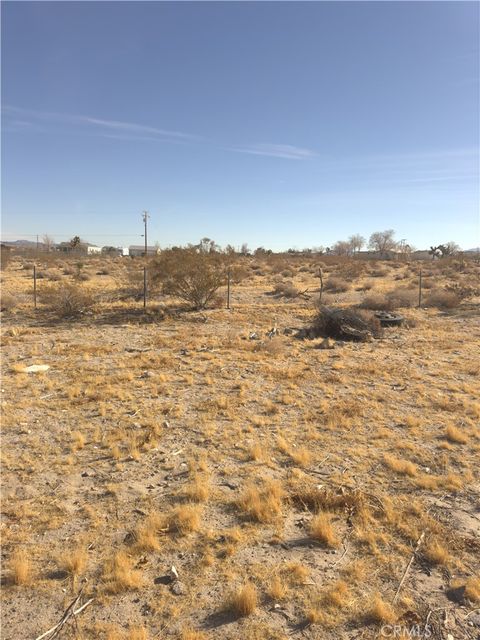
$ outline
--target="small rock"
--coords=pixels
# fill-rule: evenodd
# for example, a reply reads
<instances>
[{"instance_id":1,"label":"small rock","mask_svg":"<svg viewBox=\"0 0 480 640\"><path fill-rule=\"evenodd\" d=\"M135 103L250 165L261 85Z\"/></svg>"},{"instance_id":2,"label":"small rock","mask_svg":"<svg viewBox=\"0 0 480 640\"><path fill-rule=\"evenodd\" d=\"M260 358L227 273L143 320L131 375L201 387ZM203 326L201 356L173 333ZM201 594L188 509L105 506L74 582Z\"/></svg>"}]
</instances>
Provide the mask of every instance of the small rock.
<instances>
[{"instance_id":1,"label":"small rock","mask_svg":"<svg viewBox=\"0 0 480 640\"><path fill-rule=\"evenodd\" d=\"M255 332L253 332L249 334L249 339L252 340L258 340L259 338L258 334Z\"/></svg>"},{"instance_id":2,"label":"small rock","mask_svg":"<svg viewBox=\"0 0 480 640\"><path fill-rule=\"evenodd\" d=\"M469 623L473 626L480 628L480 613L476 614L475 614L470 617L469 618Z\"/></svg>"},{"instance_id":3,"label":"small rock","mask_svg":"<svg viewBox=\"0 0 480 640\"><path fill-rule=\"evenodd\" d=\"M335 347L335 343L332 339L327 337L318 345L319 350L320 349L334 349Z\"/></svg>"},{"instance_id":4,"label":"small rock","mask_svg":"<svg viewBox=\"0 0 480 640\"><path fill-rule=\"evenodd\" d=\"M184 585L181 581L177 580L175 581L174 581L170 588L171 592L175 595L183 595L187 592Z\"/></svg>"},{"instance_id":5,"label":"small rock","mask_svg":"<svg viewBox=\"0 0 480 640\"><path fill-rule=\"evenodd\" d=\"M50 369L50 365L30 365L32 366L25 367L21 369L22 374L23 373L32 373L45 372Z\"/></svg>"},{"instance_id":6,"label":"small rock","mask_svg":"<svg viewBox=\"0 0 480 640\"><path fill-rule=\"evenodd\" d=\"M450 588L446 593L448 599L459 604L465 604L465 594L466 588L464 584L460 586L455 588Z\"/></svg>"}]
</instances>

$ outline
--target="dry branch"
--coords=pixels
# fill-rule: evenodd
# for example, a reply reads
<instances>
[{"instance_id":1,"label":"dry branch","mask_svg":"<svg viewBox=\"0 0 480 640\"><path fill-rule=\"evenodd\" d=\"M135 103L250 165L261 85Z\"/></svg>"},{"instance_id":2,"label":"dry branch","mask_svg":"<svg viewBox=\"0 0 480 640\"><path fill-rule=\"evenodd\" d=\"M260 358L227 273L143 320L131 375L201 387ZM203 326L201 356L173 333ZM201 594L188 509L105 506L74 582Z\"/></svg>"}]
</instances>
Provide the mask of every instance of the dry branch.
<instances>
[{"instance_id":1,"label":"dry branch","mask_svg":"<svg viewBox=\"0 0 480 640\"><path fill-rule=\"evenodd\" d=\"M48 637L51 640L59 635L60 632L67 622L72 618L74 618L78 615L88 606L93 602L94 598L89 599L87 602L77 609L74 608L79 602L82 594L83 588L82 588L77 596L67 608L63 614L59 622L51 628L36 638L35 640L41 640Z\"/></svg>"},{"instance_id":2,"label":"dry branch","mask_svg":"<svg viewBox=\"0 0 480 640\"><path fill-rule=\"evenodd\" d=\"M393 601L394 605L399 595L401 589L409 571L414 559L417 552L422 543L425 536L425 531L423 531L417 542L416 546L403 575L396 592Z\"/></svg>"}]
</instances>

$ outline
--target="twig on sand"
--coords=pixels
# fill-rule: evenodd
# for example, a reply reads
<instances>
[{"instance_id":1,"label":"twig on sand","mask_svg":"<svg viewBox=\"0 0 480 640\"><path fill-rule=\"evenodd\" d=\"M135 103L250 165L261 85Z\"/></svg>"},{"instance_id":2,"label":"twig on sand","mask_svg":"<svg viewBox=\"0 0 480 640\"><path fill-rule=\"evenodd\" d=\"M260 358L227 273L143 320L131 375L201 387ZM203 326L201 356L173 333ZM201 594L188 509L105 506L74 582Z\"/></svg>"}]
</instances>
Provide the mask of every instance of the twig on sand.
<instances>
[{"instance_id":1,"label":"twig on sand","mask_svg":"<svg viewBox=\"0 0 480 640\"><path fill-rule=\"evenodd\" d=\"M415 548L398 586L397 590L393 599L393 603L394 605L398 597L401 589L405 580L410 569L416 554L422 543L425 536L425 531L423 531L418 540Z\"/></svg>"},{"instance_id":2,"label":"twig on sand","mask_svg":"<svg viewBox=\"0 0 480 640\"><path fill-rule=\"evenodd\" d=\"M34 640L41 640L48 637L51 640L59 635L60 632L67 622L72 618L74 618L93 602L94 598L89 599L87 602L77 609L74 608L79 602L82 595L83 587L76 597L64 612L59 622L47 631L40 635Z\"/></svg>"}]
</instances>

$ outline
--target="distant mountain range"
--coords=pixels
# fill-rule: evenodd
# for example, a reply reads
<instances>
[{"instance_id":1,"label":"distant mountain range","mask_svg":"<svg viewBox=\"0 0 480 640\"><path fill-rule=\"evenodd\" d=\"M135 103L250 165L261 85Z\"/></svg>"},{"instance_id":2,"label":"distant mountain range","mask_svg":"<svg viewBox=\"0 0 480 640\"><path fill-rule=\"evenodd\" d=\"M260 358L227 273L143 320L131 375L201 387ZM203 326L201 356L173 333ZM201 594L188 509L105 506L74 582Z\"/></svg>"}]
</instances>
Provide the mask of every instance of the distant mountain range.
<instances>
[{"instance_id":1,"label":"distant mountain range","mask_svg":"<svg viewBox=\"0 0 480 640\"><path fill-rule=\"evenodd\" d=\"M35 247L37 246L37 242L35 241L21 240L17 240L13 241L3 241L2 244L13 246L22 246ZM39 242L38 244L43 246L43 242Z\"/></svg>"}]
</instances>

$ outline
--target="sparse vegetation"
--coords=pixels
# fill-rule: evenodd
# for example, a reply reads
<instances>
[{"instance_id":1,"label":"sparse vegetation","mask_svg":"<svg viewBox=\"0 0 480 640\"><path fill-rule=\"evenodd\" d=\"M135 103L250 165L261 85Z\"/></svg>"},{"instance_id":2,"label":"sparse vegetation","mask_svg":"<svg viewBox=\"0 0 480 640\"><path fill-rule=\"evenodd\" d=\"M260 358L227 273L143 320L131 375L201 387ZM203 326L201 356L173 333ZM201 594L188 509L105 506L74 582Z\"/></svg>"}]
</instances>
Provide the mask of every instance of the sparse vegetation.
<instances>
[{"instance_id":1,"label":"sparse vegetation","mask_svg":"<svg viewBox=\"0 0 480 640\"><path fill-rule=\"evenodd\" d=\"M215 253L207 253L197 249L174 249L163 251L161 255L154 260L149 267L152 272L152 278L155 283L156 279L161 282L163 293L175 296L187 302L195 309L203 309L212 303L219 288L226 284L227 268L224 257L220 254Z\"/></svg>"},{"instance_id":2,"label":"sparse vegetation","mask_svg":"<svg viewBox=\"0 0 480 640\"><path fill-rule=\"evenodd\" d=\"M242 617L251 615L254 612L258 605L258 596L256 587L252 582L248 582L232 594L227 604L227 606L234 614Z\"/></svg>"},{"instance_id":3,"label":"sparse vegetation","mask_svg":"<svg viewBox=\"0 0 480 640\"><path fill-rule=\"evenodd\" d=\"M88 258L53 256L40 265L48 276L39 282L37 311L32 309L32 272L14 255L2 275L4 289L16 297L13 312L3 314L2 449L4 575L2 605L9 617L12 608L33 611L7 638L36 637L51 626L83 587L82 603L95 598L79 617L79 632L87 640L153 638L171 631L172 638L285 637L300 626L308 636L375 635L383 624L403 624L405 614L442 622L436 610L445 606L448 591L457 587L464 604L448 603L460 623L477 606L479 565L474 541L478 525L475 508L479 420L476 294L462 298L449 314L435 306L418 308L418 265L322 255L323 277L348 280L348 291L326 295L336 335L323 351L326 317L317 322L318 256L261 254L230 257L245 273L232 288L232 309L215 308L212 299L201 313L186 312L178 296L151 287L146 314L141 298L144 259ZM449 284L475 278L480 265L443 258L423 268L435 291L444 292ZM53 308L44 293L69 285L94 297L74 323ZM380 330L371 310L358 309L371 283L371 269L385 273L375 278L373 291L382 309L400 308L406 325ZM266 294L282 282L285 271L292 286L304 294L289 298ZM412 554L413 562L394 604L393 599ZM49 365L49 370L26 373L31 364ZM89 282L77 282L77 272L89 274ZM342 326L353 332L354 340L346 339ZM126 278L127 265L138 280ZM206 259L219 259L208 250Z\"/></svg>"},{"instance_id":4,"label":"sparse vegetation","mask_svg":"<svg viewBox=\"0 0 480 640\"><path fill-rule=\"evenodd\" d=\"M91 310L95 304L95 297L92 291L80 285L69 283L63 283L59 285L54 285L43 289L40 297L42 302L56 315L61 318L72 317L77 317Z\"/></svg>"}]
</instances>

